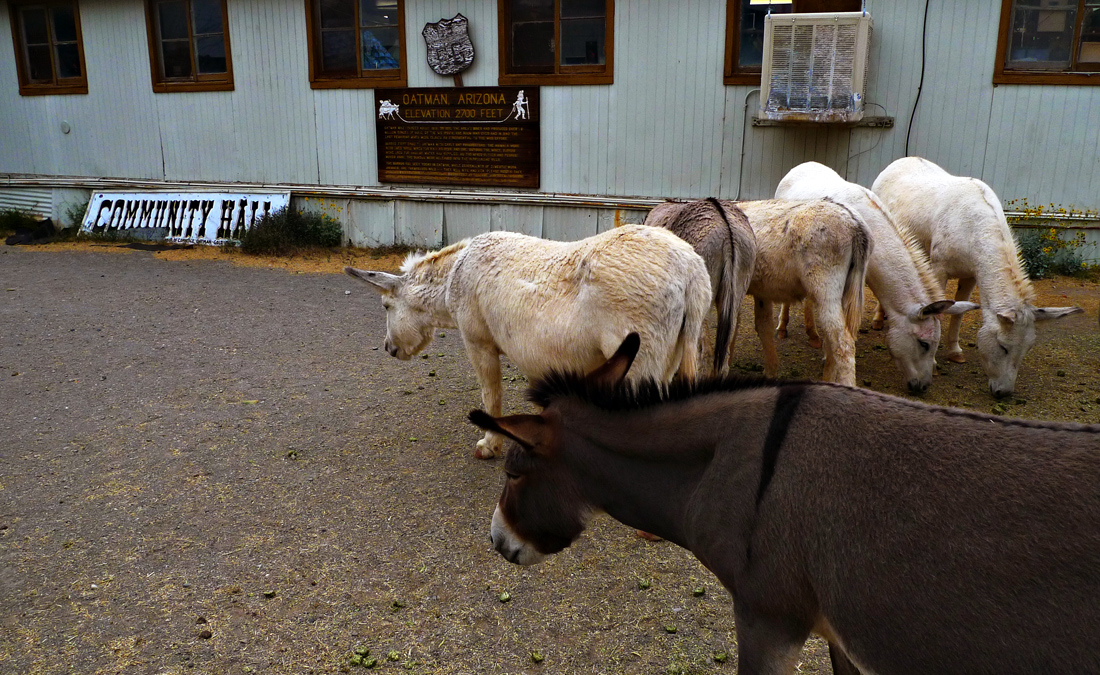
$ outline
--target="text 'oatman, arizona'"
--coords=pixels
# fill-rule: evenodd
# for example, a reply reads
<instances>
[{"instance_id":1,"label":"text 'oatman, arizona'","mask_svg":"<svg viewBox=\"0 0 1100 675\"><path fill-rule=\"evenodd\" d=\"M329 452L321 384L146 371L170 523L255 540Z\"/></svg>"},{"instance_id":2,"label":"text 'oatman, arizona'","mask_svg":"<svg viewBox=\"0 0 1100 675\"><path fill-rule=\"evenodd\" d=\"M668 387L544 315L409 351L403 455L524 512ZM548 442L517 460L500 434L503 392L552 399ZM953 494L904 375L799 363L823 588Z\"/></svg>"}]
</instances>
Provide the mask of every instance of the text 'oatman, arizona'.
<instances>
[{"instance_id":1,"label":"text 'oatman, arizona'","mask_svg":"<svg viewBox=\"0 0 1100 675\"><path fill-rule=\"evenodd\" d=\"M378 106L376 122L380 182L523 187L537 188L539 184L539 124L537 87L466 87L453 88L376 89Z\"/></svg>"}]
</instances>

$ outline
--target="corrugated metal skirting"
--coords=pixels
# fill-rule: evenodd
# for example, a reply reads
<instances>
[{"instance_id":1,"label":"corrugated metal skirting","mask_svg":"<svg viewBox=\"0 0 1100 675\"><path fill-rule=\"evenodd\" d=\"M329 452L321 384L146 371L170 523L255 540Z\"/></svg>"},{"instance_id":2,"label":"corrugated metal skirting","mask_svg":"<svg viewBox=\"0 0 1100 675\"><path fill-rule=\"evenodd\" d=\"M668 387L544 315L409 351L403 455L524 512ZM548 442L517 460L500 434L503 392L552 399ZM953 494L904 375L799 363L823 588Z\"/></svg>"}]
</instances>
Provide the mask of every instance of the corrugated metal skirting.
<instances>
[{"instance_id":1,"label":"corrugated metal skirting","mask_svg":"<svg viewBox=\"0 0 1100 675\"><path fill-rule=\"evenodd\" d=\"M0 210L9 210L13 209L32 214L40 218L50 217L52 210L52 188L25 188L8 188L0 189Z\"/></svg>"}]
</instances>

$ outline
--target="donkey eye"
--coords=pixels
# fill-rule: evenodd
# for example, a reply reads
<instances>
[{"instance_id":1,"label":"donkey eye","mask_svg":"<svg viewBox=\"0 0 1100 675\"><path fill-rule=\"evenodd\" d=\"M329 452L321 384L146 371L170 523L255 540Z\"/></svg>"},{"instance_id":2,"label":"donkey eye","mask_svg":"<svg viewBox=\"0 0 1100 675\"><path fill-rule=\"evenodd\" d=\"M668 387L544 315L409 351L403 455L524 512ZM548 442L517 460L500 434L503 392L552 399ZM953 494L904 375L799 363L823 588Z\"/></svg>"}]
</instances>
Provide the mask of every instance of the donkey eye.
<instances>
[{"instance_id":1,"label":"donkey eye","mask_svg":"<svg viewBox=\"0 0 1100 675\"><path fill-rule=\"evenodd\" d=\"M922 340L918 340L918 343L922 349L926 352L929 351L930 347L930 343L926 341Z\"/></svg>"},{"instance_id":2,"label":"donkey eye","mask_svg":"<svg viewBox=\"0 0 1100 675\"><path fill-rule=\"evenodd\" d=\"M1008 348L1006 347L1002 344L998 343L998 345L1003 352L1006 356L1009 352Z\"/></svg>"},{"instance_id":3,"label":"donkey eye","mask_svg":"<svg viewBox=\"0 0 1100 675\"><path fill-rule=\"evenodd\" d=\"M505 473L508 479L516 479L520 478L519 474L514 473L509 471L505 471Z\"/></svg>"}]
</instances>

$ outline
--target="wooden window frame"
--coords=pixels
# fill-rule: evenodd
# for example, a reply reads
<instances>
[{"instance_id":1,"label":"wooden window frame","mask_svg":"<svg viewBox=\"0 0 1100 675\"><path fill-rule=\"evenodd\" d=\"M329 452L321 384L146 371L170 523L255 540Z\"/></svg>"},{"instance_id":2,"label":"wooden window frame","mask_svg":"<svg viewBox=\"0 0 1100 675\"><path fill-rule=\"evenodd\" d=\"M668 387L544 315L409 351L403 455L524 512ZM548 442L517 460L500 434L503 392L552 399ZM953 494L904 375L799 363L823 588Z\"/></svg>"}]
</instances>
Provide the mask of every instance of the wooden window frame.
<instances>
[{"instance_id":1,"label":"wooden window frame","mask_svg":"<svg viewBox=\"0 0 1100 675\"><path fill-rule=\"evenodd\" d=\"M1002 0L1002 4L994 71L992 80L993 84L1071 85L1100 85L1100 66L1094 71L1070 71L1014 70L1006 68L1006 60L1010 38L1014 0ZM1074 29L1073 50L1075 56L1079 49L1084 10L1084 0L1078 0L1077 22Z\"/></svg>"},{"instance_id":2,"label":"wooden window frame","mask_svg":"<svg viewBox=\"0 0 1100 675\"><path fill-rule=\"evenodd\" d=\"M761 66L739 67L737 56L740 52L740 36L741 0L726 0L726 26L723 83L727 85L760 85L761 73ZM827 6L835 0L793 0L792 9L795 13L828 11ZM851 0L853 4L858 4L855 0Z\"/></svg>"},{"instance_id":3,"label":"wooden window frame","mask_svg":"<svg viewBox=\"0 0 1100 675\"><path fill-rule=\"evenodd\" d=\"M498 0L498 46L499 64L498 85L504 86L577 85L600 85L613 84L614 76L614 0L605 0L605 63L601 65L578 65L562 66L556 49L555 56L555 73L508 73L510 45L510 14L507 0ZM555 0L554 14L555 20L554 37L555 45L560 46L560 0Z\"/></svg>"},{"instance_id":4,"label":"wooden window frame","mask_svg":"<svg viewBox=\"0 0 1100 675\"><path fill-rule=\"evenodd\" d=\"M194 28L190 0L188 0L188 39L192 62L192 80L170 79L163 76L159 57L160 53L159 34L157 30L156 11L157 0L145 0L146 20L152 83L152 88L155 93L201 92L216 91L231 91L235 89L234 81L227 0L221 0L223 35L226 57L226 73L202 74L198 73L194 44Z\"/></svg>"},{"instance_id":5,"label":"wooden window frame","mask_svg":"<svg viewBox=\"0 0 1100 675\"><path fill-rule=\"evenodd\" d=\"M15 60L19 83L19 93L23 96L63 95L85 95L89 92L81 26L79 0L9 0L8 5L10 24L15 54ZM24 57L23 26L18 14L21 8L31 6L47 6L68 5L73 8L76 33L76 41L82 75L77 78L58 78L54 67L54 82L49 84L35 83L30 80L29 66ZM52 23L48 22L51 38L51 59L53 59Z\"/></svg>"},{"instance_id":6,"label":"wooden window frame","mask_svg":"<svg viewBox=\"0 0 1100 675\"><path fill-rule=\"evenodd\" d=\"M319 27L319 7L318 0L305 0L307 35L308 63L310 85L312 89L355 89L402 88L407 86L407 36L404 7L405 0L397 0L398 26L401 37L399 69L363 73L361 65L361 51L358 47L361 31L360 26L356 28L357 51L356 58L359 74L350 76L334 76L321 73L319 55L320 41L316 38ZM359 0L354 0L356 6L355 13L357 25L359 21Z\"/></svg>"}]
</instances>

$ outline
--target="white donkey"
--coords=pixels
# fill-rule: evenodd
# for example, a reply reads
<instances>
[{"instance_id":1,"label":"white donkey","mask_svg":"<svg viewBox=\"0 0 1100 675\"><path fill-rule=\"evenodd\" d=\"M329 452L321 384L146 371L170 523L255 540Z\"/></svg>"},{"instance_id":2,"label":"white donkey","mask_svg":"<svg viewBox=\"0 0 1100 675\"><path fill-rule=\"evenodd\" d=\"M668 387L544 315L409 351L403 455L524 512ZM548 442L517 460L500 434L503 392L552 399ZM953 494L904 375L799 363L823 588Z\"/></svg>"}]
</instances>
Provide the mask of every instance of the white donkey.
<instances>
[{"instance_id":1,"label":"white donkey","mask_svg":"<svg viewBox=\"0 0 1100 675\"><path fill-rule=\"evenodd\" d=\"M476 373L486 411L498 417L502 410L500 355L505 354L527 378L540 378L552 370L588 372L607 360L630 332L640 332L643 342L632 380L668 381L678 373L687 378L697 377L699 339L712 294L705 261L687 243L664 229L638 225L625 225L578 242L556 242L509 232L490 232L431 253L409 255L398 275L345 267L347 273L369 283L381 295L387 314L386 351L402 360L409 359L430 344L436 328L458 328ZM501 454L503 438L491 432L477 444L476 457L488 458Z\"/></svg>"},{"instance_id":2,"label":"white donkey","mask_svg":"<svg viewBox=\"0 0 1100 675\"><path fill-rule=\"evenodd\" d=\"M765 375L773 378L779 373L773 326L773 303L791 303L807 298L813 302L813 313L824 340L825 366L823 376L824 380L855 385L855 338L862 315L864 282L868 258L873 249L872 234L851 210L830 200L795 201L766 200L735 203L748 218L756 236L757 250L752 278L748 291L754 298L755 328L763 347Z\"/></svg>"},{"instance_id":3,"label":"white donkey","mask_svg":"<svg viewBox=\"0 0 1100 675\"><path fill-rule=\"evenodd\" d=\"M1020 261L1018 251L998 197L990 187L978 179L954 176L930 161L915 156L894 160L875 180L871 190L885 202L898 223L911 230L928 253L937 282L946 290L947 279L959 279L956 300L966 301L977 284L980 290L983 320L977 339L978 352L993 396L1002 397L1013 393L1020 364L1035 340L1035 323L1084 311L1078 307L1035 307L1033 289ZM965 362L958 340L961 316L951 316L947 334L948 360Z\"/></svg>"},{"instance_id":4,"label":"white donkey","mask_svg":"<svg viewBox=\"0 0 1100 675\"><path fill-rule=\"evenodd\" d=\"M943 289L935 282L927 256L910 233L892 219L884 204L868 189L845 180L835 170L816 162L806 162L791 169L778 185L775 197L785 199L808 199L828 197L851 208L871 231L874 241L874 248L868 262L866 281L879 303L879 313L885 316L887 331L886 340L894 361L902 373L910 392L923 393L931 383L937 350L941 335L940 314L956 315L979 308L977 304L944 300Z\"/></svg>"}]
</instances>

